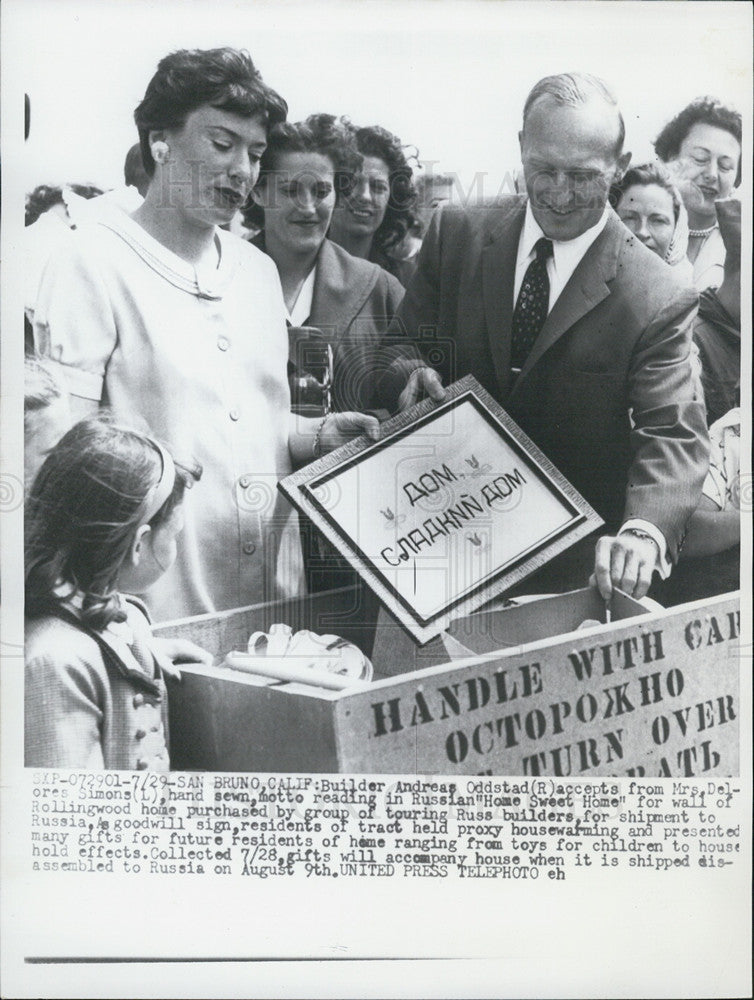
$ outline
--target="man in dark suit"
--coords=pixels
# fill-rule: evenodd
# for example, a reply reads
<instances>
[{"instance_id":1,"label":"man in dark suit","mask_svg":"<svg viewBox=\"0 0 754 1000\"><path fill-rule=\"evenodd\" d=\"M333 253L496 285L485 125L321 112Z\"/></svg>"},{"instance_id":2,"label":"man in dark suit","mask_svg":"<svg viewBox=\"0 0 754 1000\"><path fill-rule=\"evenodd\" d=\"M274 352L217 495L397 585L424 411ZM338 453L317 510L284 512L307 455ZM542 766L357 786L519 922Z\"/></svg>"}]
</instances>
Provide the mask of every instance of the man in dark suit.
<instances>
[{"instance_id":1,"label":"man in dark suit","mask_svg":"<svg viewBox=\"0 0 754 1000\"><path fill-rule=\"evenodd\" d=\"M388 405L404 408L423 394L442 399L442 383L472 373L605 519L609 534L560 558L539 577L551 588L583 585L591 568L605 600L615 586L637 597L645 595L655 569L666 577L682 546L687 520L698 503L709 457L703 402L696 398L689 357L691 323L697 307L697 294L677 281L670 267L633 237L607 205L610 184L631 158L623 152L624 124L613 97L602 81L583 74L564 74L540 80L527 98L520 141L527 197L504 197L494 204L466 209L445 208L433 217L420 257L418 269L399 310L393 332L407 334L418 347L446 354L434 371L421 361L399 362L379 380L381 396Z\"/></svg>"}]
</instances>

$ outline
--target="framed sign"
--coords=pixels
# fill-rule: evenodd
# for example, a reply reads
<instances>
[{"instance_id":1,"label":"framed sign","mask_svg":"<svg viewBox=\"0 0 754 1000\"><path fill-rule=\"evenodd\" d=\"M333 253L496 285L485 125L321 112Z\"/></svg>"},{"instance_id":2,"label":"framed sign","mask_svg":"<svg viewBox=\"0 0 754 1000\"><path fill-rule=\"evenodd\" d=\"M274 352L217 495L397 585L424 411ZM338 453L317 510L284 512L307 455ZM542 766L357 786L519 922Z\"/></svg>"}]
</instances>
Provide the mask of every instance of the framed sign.
<instances>
[{"instance_id":1,"label":"framed sign","mask_svg":"<svg viewBox=\"0 0 754 1000\"><path fill-rule=\"evenodd\" d=\"M379 442L361 437L281 481L280 489L338 549L416 640L422 644L440 634L452 619L469 613L508 588L603 523L597 514L473 377L467 376L450 386L442 405L427 399L383 424Z\"/></svg>"}]
</instances>

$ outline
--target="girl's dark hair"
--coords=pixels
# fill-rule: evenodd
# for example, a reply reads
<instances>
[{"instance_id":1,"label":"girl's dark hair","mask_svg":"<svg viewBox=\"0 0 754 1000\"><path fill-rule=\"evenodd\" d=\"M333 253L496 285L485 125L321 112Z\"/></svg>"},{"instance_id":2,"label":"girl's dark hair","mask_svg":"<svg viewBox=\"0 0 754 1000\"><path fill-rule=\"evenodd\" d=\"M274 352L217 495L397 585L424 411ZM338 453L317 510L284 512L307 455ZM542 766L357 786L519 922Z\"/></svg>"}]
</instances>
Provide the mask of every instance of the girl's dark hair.
<instances>
[{"instance_id":1,"label":"girl's dark hair","mask_svg":"<svg viewBox=\"0 0 754 1000\"><path fill-rule=\"evenodd\" d=\"M388 204L384 219L374 236L374 244L377 249L384 252L395 245L414 227L418 220L414 210L417 198L412 177L412 171L404 152L404 148L399 138L381 126L376 125L353 129L357 149L362 156L376 157L382 159L388 167L390 192Z\"/></svg>"},{"instance_id":2,"label":"girl's dark hair","mask_svg":"<svg viewBox=\"0 0 754 1000\"><path fill-rule=\"evenodd\" d=\"M623 175L620 180L611 186L609 197L610 203L613 208L617 209L621 199L628 189L634 186L643 186L656 185L666 190L671 195L675 222L678 222L681 206L681 200L678 192L667 169L660 164L651 162L629 168Z\"/></svg>"},{"instance_id":3,"label":"girl's dark hair","mask_svg":"<svg viewBox=\"0 0 754 1000\"><path fill-rule=\"evenodd\" d=\"M682 142L696 123L704 123L729 132L737 141L740 147L742 143L742 118L739 112L724 105L714 97L704 96L695 99L670 121L662 130L654 142L654 146L657 156L665 163L678 156ZM741 183L741 155L739 159L735 187Z\"/></svg>"},{"instance_id":4,"label":"girl's dark hair","mask_svg":"<svg viewBox=\"0 0 754 1000\"><path fill-rule=\"evenodd\" d=\"M248 52L227 47L207 50L179 50L168 55L161 60L134 115L138 130L144 168L150 177L154 174L155 165L149 141L149 131L182 127L188 115L197 108L206 104L246 117L261 116L269 126L285 120L288 108L284 99L263 82Z\"/></svg>"},{"instance_id":5,"label":"girl's dark hair","mask_svg":"<svg viewBox=\"0 0 754 1000\"><path fill-rule=\"evenodd\" d=\"M351 178L360 165L361 158L357 151L352 130L347 128L333 116L324 114L310 115L304 122L291 123L285 122L274 125L269 131L267 147L261 159L257 186L263 184L272 173L279 168L279 156L289 152L312 152L327 157L333 165L335 191L338 196L350 188ZM244 217L247 224L259 228L264 227L264 210L251 199L244 211Z\"/></svg>"},{"instance_id":6,"label":"girl's dark hair","mask_svg":"<svg viewBox=\"0 0 754 1000\"><path fill-rule=\"evenodd\" d=\"M25 587L26 615L33 616L48 613L77 590L83 593L82 621L97 630L125 618L116 589L118 574L145 513L145 501L162 474L162 458L156 446L147 436L117 424L106 413L80 421L69 430L47 456L32 485L25 509ZM176 474L172 492L148 523L154 528L163 523L181 501L186 488L201 477L201 468L175 464ZM71 589L62 597L54 593L62 582Z\"/></svg>"}]
</instances>

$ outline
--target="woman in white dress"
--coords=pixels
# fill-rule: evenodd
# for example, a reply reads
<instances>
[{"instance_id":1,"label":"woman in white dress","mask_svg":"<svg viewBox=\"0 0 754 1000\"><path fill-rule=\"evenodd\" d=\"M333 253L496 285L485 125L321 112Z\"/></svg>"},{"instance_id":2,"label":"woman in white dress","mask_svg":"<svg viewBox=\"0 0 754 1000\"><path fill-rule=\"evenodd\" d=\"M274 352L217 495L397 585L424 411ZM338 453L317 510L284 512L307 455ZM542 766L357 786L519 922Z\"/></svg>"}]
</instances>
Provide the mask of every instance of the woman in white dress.
<instances>
[{"instance_id":1,"label":"woman in white dress","mask_svg":"<svg viewBox=\"0 0 754 1000\"><path fill-rule=\"evenodd\" d=\"M230 222L253 188L270 126L285 119L287 103L263 82L247 52L227 49L176 51L162 59L135 114L145 169L151 178L144 202L131 216L117 213L93 226L79 228L72 246L51 261L42 280L34 323L38 350L59 364L71 396L73 414L81 416L104 404L129 421L139 416L176 457L201 463L204 477L186 505L184 537L179 558L149 594L149 604L156 621L293 596L304 589L297 517L277 490L277 482L295 467L363 432L378 433L375 418L345 413L292 425L286 371L288 348L283 297L275 264L256 248L219 228Z\"/></svg>"}]
</instances>

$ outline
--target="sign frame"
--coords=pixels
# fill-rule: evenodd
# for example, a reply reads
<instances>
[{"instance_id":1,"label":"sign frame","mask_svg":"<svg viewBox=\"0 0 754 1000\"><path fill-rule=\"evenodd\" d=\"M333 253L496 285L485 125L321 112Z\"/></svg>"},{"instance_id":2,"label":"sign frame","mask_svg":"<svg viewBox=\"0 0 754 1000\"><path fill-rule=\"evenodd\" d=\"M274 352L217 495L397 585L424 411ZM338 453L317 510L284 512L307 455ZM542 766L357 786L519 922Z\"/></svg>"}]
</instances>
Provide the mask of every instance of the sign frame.
<instances>
[{"instance_id":1,"label":"sign frame","mask_svg":"<svg viewBox=\"0 0 754 1000\"><path fill-rule=\"evenodd\" d=\"M278 488L295 507L309 518L314 525L359 574L391 613L418 643L423 644L441 634L452 620L469 614L501 594L582 538L590 534L604 523L597 513L473 376L466 376L446 388L446 399L441 404L426 399L381 424L378 441L362 436L295 472L279 482ZM534 544L529 543L504 564L488 572L483 580L460 593L449 593L440 607L429 613L421 611L396 589L343 526L334 518L321 498L321 494L338 493L337 478L419 432L424 432L435 421L455 410L458 416L464 409L467 417L473 411L500 440L508 453L512 451L568 518Z\"/></svg>"}]
</instances>

